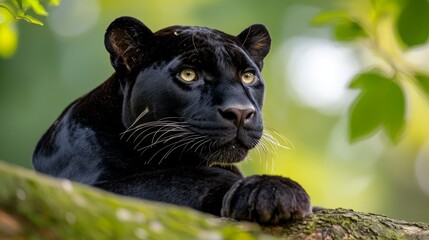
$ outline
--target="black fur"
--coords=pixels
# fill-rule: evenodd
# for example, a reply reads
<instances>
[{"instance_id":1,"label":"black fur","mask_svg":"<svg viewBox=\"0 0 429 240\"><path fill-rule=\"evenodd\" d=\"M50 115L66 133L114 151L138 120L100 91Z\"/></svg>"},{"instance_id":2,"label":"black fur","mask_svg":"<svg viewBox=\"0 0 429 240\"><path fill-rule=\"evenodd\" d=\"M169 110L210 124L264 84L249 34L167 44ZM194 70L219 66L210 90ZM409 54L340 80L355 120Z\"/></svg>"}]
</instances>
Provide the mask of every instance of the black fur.
<instances>
[{"instance_id":1,"label":"black fur","mask_svg":"<svg viewBox=\"0 0 429 240\"><path fill-rule=\"evenodd\" d=\"M37 171L61 178L65 178L124 195L187 206L206 212L240 220L246 220L269 224L275 224L291 218L301 218L311 212L309 197L303 188L290 179L273 176L256 176L244 178L233 164L245 159L248 151L256 146L262 137L263 129L261 111L264 94L264 84L261 73L264 58L268 53L271 42L267 29L262 25L252 25L236 37L217 30L200 27L172 26L154 33L138 20L130 17L121 17L112 22L105 33L105 45L116 73L94 90L70 104L39 141L33 156L33 165ZM197 74L192 82L185 81L180 73L188 68ZM256 77L253 82L242 81L244 72Z\"/></svg>"}]
</instances>

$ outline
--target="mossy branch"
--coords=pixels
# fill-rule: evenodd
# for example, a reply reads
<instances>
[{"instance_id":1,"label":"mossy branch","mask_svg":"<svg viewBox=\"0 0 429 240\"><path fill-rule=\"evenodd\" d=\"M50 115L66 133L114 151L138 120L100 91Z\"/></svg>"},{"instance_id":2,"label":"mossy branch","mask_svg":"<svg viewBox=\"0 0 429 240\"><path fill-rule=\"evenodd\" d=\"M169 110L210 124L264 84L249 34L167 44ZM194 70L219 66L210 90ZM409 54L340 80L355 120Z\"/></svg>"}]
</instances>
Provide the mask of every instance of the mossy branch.
<instances>
[{"instance_id":1,"label":"mossy branch","mask_svg":"<svg viewBox=\"0 0 429 240\"><path fill-rule=\"evenodd\" d=\"M255 224L234 222L201 213L191 209L164 204L127 198L118 196L65 180L60 180L36 174L30 170L13 166L0 162L0 239L279 239L330 239L371 239L375 238L386 239L429 239L429 224L423 223L411 223L399 220L395 220L379 215L355 212L351 210L339 209L323 210L318 212L302 221L290 222L284 226L270 227L261 227Z\"/></svg>"}]
</instances>

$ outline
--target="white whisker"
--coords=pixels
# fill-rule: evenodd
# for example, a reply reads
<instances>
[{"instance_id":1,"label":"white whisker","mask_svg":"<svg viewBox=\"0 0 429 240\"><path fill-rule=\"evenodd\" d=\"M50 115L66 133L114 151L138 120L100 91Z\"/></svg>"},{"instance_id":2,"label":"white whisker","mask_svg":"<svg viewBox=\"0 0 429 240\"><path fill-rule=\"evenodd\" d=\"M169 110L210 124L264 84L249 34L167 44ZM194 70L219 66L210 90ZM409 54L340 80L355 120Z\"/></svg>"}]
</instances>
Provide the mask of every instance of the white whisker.
<instances>
[{"instance_id":1,"label":"white whisker","mask_svg":"<svg viewBox=\"0 0 429 240\"><path fill-rule=\"evenodd\" d=\"M128 132L134 130L132 129L135 124L145 115L149 112L149 109L146 107L144 111L141 113L139 115L136 119L127 129L127 130L122 133L121 134L121 139L123 135Z\"/></svg>"}]
</instances>

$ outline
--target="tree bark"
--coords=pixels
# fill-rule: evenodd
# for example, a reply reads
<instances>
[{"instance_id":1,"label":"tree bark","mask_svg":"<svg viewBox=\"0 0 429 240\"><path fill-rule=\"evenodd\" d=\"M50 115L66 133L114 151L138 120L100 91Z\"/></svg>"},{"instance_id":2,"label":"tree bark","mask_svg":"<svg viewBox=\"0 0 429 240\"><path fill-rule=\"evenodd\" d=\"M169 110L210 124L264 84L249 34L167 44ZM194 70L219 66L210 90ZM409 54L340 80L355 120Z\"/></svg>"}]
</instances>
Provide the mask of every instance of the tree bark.
<instances>
[{"instance_id":1,"label":"tree bark","mask_svg":"<svg viewBox=\"0 0 429 240\"><path fill-rule=\"evenodd\" d=\"M65 180L60 180L37 174L30 170L21 168L0 162L0 239L183 239L364 239L429 239L429 223L412 223L400 220L395 220L384 216L367 213L362 213L344 209L327 209L319 211L301 221L292 221L282 226L261 227L255 224L221 219L186 208L177 206L122 197Z\"/></svg>"}]
</instances>

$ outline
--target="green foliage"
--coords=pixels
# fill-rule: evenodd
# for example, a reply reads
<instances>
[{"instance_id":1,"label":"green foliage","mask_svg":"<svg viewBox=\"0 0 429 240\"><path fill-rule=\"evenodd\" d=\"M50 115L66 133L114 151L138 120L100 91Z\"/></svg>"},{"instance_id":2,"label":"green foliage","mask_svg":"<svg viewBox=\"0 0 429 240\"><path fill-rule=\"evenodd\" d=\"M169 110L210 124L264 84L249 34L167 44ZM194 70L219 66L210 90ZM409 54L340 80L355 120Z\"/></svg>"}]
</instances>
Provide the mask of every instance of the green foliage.
<instances>
[{"instance_id":1,"label":"green foliage","mask_svg":"<svg viewBox=\"0 0 429 240\"><path fill-rule=\"evenodd\" d=\"M17 28L14 20L24 20L30 23L37 25L43 26L43 22L29 13L28 14L29 10L40 16L47 16L48 14L45 8L42 3L51 5L55 5L55 6L59 4L59 0L0 0L0 19L4 19L0 23L0 57L8 57L12 56L16 49L18 39Z\"/></svg>"},{"instance_id":2,"label":"green foliage","mask_svg":"<svg viewBox=\"0 0 429 240\"><path fill-rule=\"evenodd\" d=\"M334 33L335 39L339 40L337 41L348 42L354 40L360 37L365 37L365 33L359 24L353 21L349 20L348 21L344 21L337 24L336 24Z\"/></svg>"},{"instance_id":3,"label":"green foliage","mask_svg":"<svg viewBox=\"0 0 429 240\"><path fill-rule=\"evenodd\" d=\"M338 10L336 11L331 11L323 12L317 15L312 19L311 23L314 25L320 25L335 24L345 20L349 20L349 16L346 11Z\"/></svg>"},{"instance_id":4,"label":"green foliage","mask_svg":"<svg viewBox=\"0 0 429 240\"><path fill-rule=\"evenodd\" d=\"M323 12L315 17L311 22L315 25L325 25L332 24L334 28L334 38L339 41L344 42L348 42L356 39L360 37L365 37L366 33L358 23L351 19L345 11L330 11L328 12Z\"/></svg>"},{"instance_id":5,"label":"green foliage","mask_svg":"<svg viewBox=\"0 0 429 240\"><path fill-rule=\"evenodd\" d=\"M352 105L350 111L350 140L355 141L372 133L380 127L384 127L388 135L393 141L397 142L403 129L405 121L405 99L404 94L400 86L391 78L384 76L381 73L374 71L358 74L352 81L349 87L355 89L361 89L361 93Z\"/></svg>"},{"instance_id":6,"label":"green foliage","mask_svg":"<svg viewBox=\"0 0 429 240\"><path fill-rule=\"evenodd\" d=\"M330 24L333 29L333 37L336 41L343 42L353 41L366 47L384 62L382 70L360 73L351 81L350 88L361 88L361 93L353 103L349 112L349 140L353 142L372 135L382 127L389 138L396 143L400 138L406 123L406 93L403 82L410 81L429 98L429 76L418 72L417 67L412 65L405 60L404 52L427 42L429 35L429 1L425 0L366 0L360 2L360 7L353 1L342 4L341 10L327 12L323 12L313 18L312 23L317 26Z\"/></svg>"},{"instance_id":7,"label":"green foliage","mask_svg":"<svg viewBox=\"0 0 429 240\"><path fill-rule=\"evenodd\" d=\"M415 76L416 81L420 88L428 99L429 99L429 76L421 73L417 73Z\"/></svg>"},{"instance_id":8,"label":"green foliage","mask_svg":"<svg viewBox=\"0 0 429 240\"><path fill-rule=\"evenodd\" d=\"M58 5L60 0L8 0L4 2L2 0L0 3L0 7L5 9L17 20L21 19L37 25L43 26L43 22L28 14L27 15L28 10L32 10L36 14L42 16L47 16L48 14L45 8L42 4L42 1L52 5Z\"/></svg>"},{"instance_id":9,"label":"green foliage","mask_svg":"<svg viewBox=\"0 0 429 240\"><path fill-rule=\"evenodd\" d=\"M429 34L429 26L428 28L429 20L429 5L427 0L409 0L403 9L398 19L397 24L398 33L403 42L409 47L411 47L423 44L427 41Z\"/></svg>"}]
</instances>

